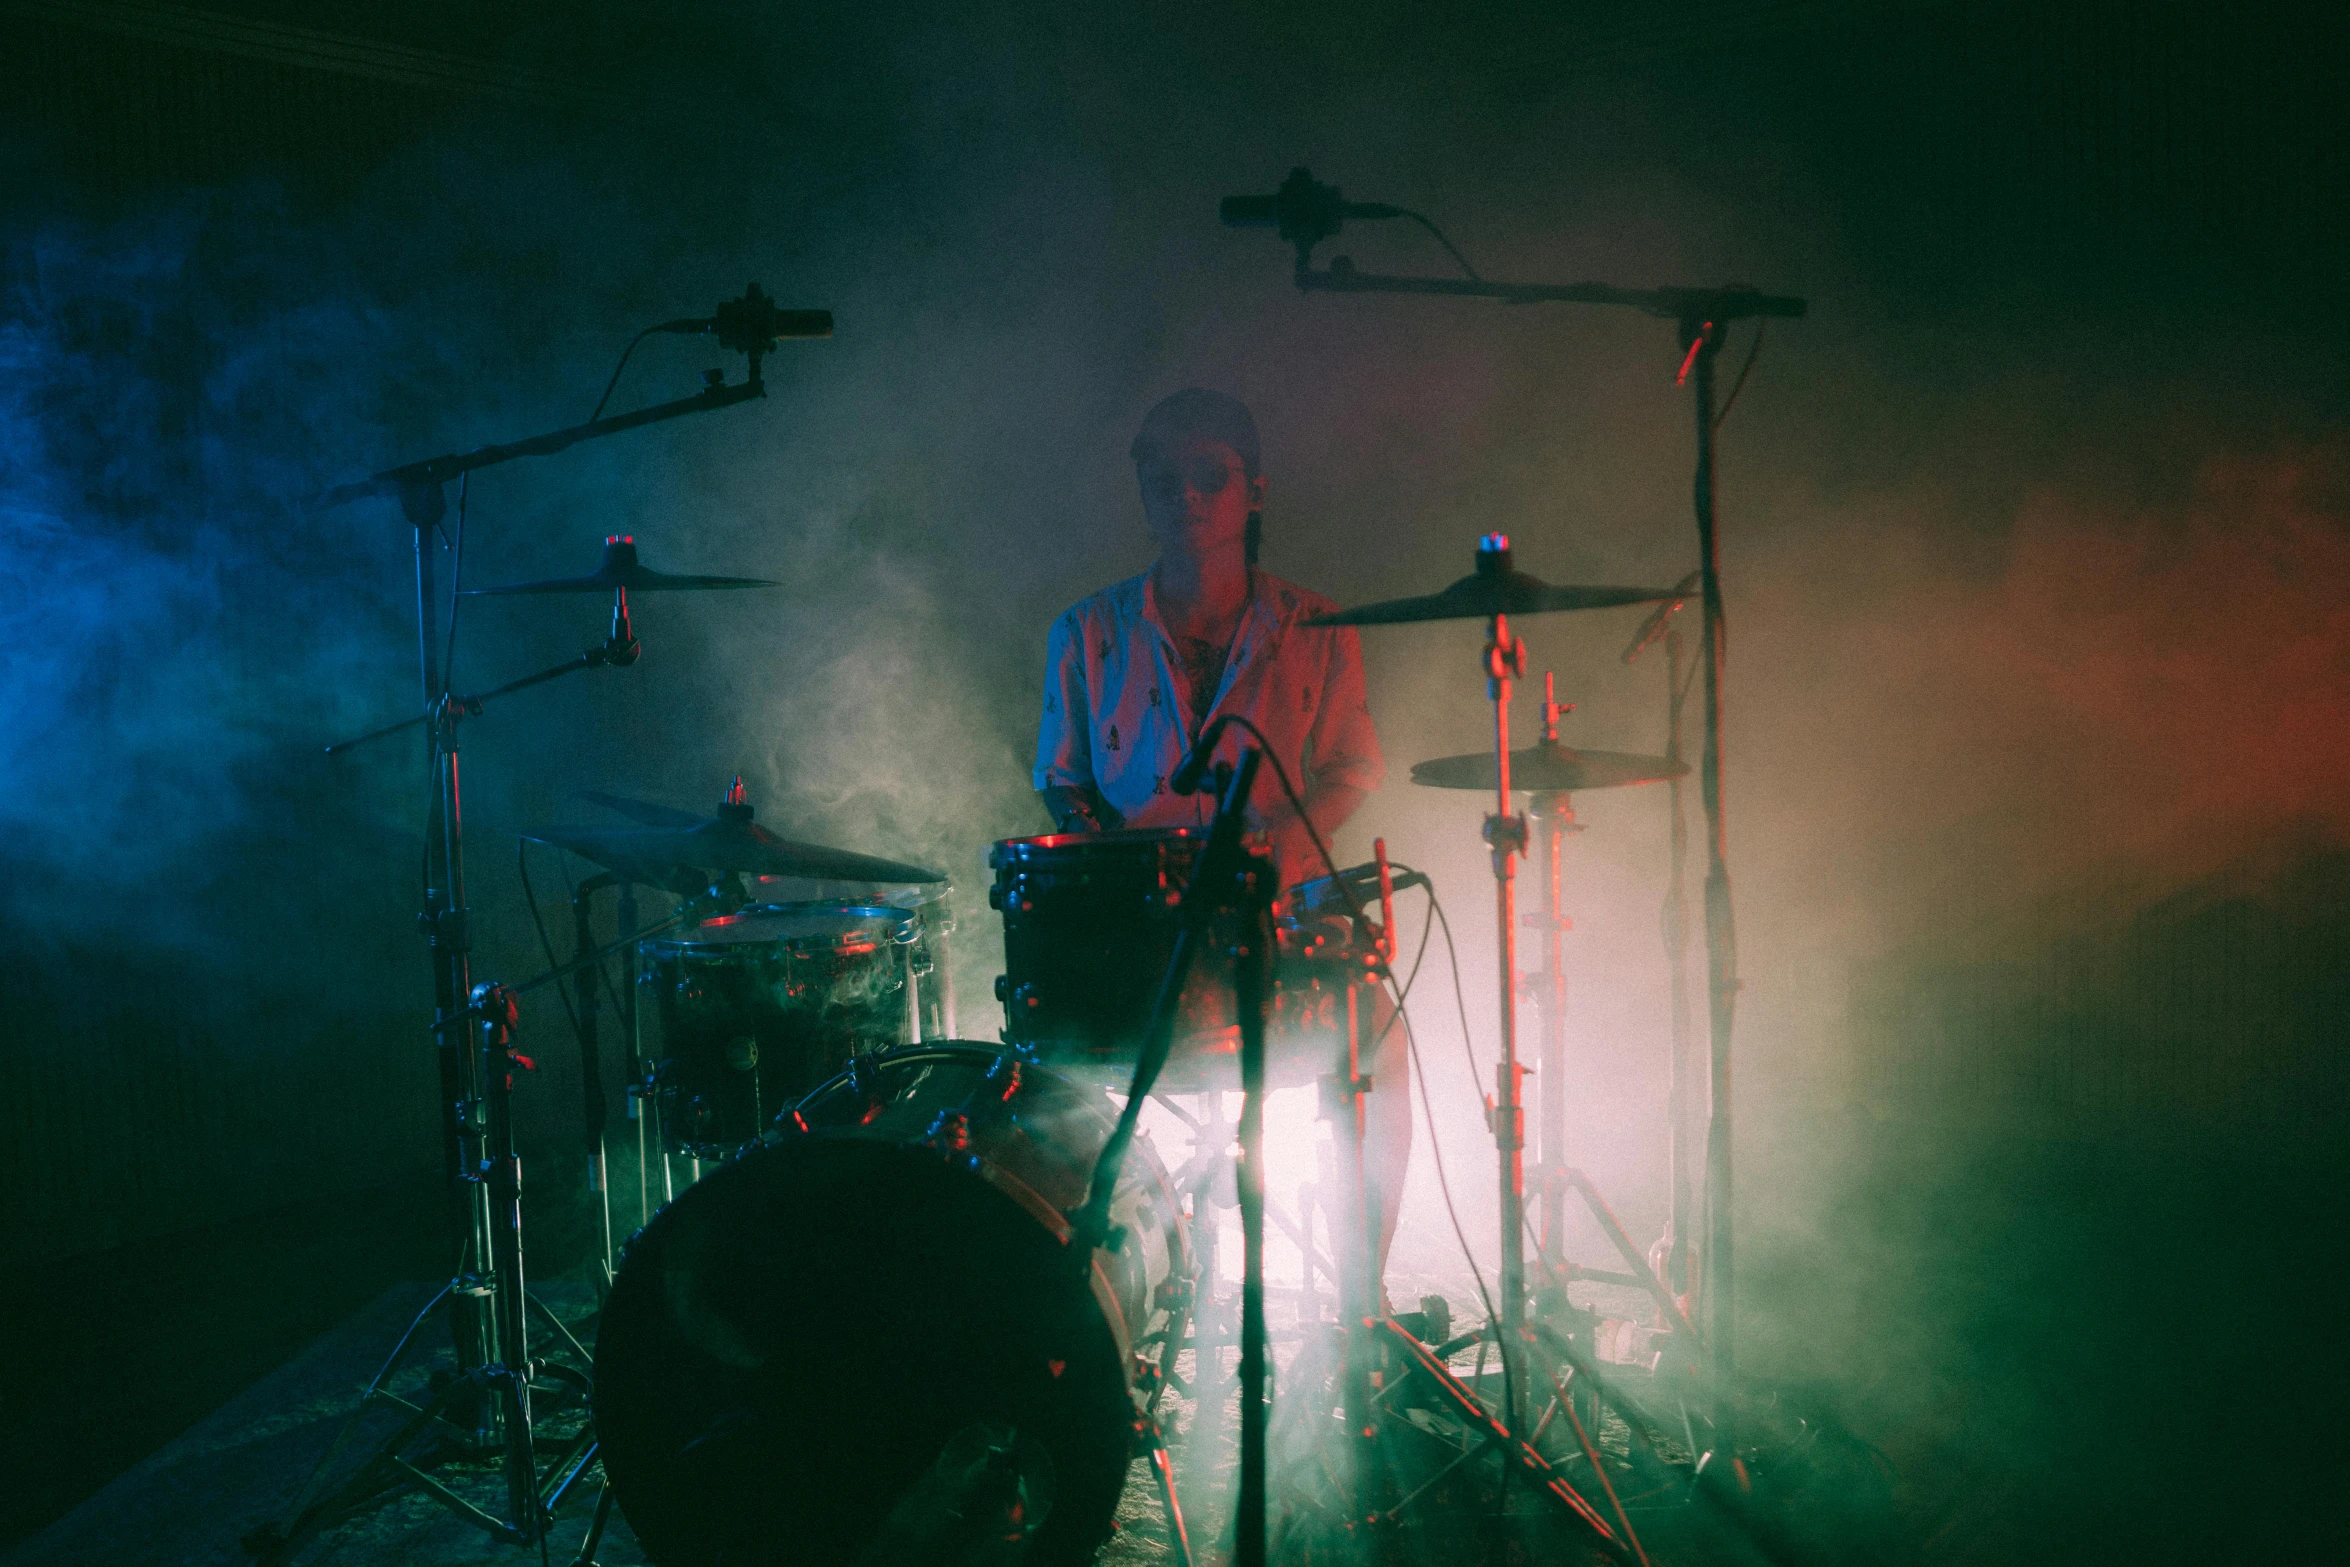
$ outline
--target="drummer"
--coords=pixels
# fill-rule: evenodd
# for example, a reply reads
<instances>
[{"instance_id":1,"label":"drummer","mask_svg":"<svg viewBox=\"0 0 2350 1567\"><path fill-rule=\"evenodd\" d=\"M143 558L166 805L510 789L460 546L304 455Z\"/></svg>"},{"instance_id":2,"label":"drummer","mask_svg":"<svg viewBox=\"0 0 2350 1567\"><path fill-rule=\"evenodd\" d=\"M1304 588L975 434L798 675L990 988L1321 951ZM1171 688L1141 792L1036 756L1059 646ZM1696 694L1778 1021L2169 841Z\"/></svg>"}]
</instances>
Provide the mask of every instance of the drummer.
<instances>
[{"instance_id":1,"label":"drummer","mask_svg":"<svg viewBox=\"0 0 2350 1567\"><path fill-rule=\"evenodd\" d=\"M1234 713L1253 722L1302 797L1305 817L1326 842L1380 784L1386 770L1368 707L1358 636L1354 628L1307 628L1300 621L1336 609L1333 602L1259 568L1264 485L1258 429L1248 408L1230 395L1194 387L1174 393L1150 409L1132 446L1146 525L1159 552L1152 568L1091 595L1062 614L1051 628L1034 784L1061 831L1206 825L1215 810L1212 794L1177 795L1167 781L1211 718ZM1389 1027L1371 1071L1366 1154L1380 1216L1381 1266L1391 1241L1412 1134L1402 1030ZM1248 808L1249 824L1269 835L1285 886L1327 870L1269 766L1258 777ZM1254 739L1243 728L1228 726L1218 752L1228 761Z\"/></svg>"}]
</instances>

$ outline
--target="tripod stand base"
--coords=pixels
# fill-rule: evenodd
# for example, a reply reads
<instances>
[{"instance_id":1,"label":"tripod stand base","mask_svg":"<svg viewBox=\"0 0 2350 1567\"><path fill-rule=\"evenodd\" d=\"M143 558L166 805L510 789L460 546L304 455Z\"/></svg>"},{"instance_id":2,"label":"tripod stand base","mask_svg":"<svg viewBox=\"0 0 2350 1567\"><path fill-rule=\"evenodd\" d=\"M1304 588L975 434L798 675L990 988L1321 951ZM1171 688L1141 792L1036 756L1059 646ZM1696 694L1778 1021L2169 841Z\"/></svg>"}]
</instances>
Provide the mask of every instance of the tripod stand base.
<instances>
[{"instance_id":1,"label":"tripod stand base","mask_svg":"<svg viewBox=\"0 0 2350 1567\"><path fill-rule=\"evenodd\" d=\"M1349 1329L1332 1326L1318 1349L1310 1344L1286 1379L1286 1408L1276 1440L1274 1556L1281 1560L1369 1563L1428 1558L1433 1550L1483 1560L1496 1524L1514 1537L1543 1542L1539 1558L1573 1560L1577 1550L1611 1560L1633 1560L1619 1530L1535 1447L1514 1437L1481 1395L1453 1372L1439 1350L1462 1348L1482 1335L1475 1332L1434 1350L1393 1319L1379 1317ZM1350 1353L1375 1366L1371 1422L1343 1454L1341 1357Z\"/></svg>"},{"instance_id":2,"label":"tripod stand base","mask_svg":"<svg viewBox=\"0 0 2350 1567\"><path fill-rule=\"evenodd\" d=\"M528 1396L504 1367L401 1369L418 1337L447 1314L474 1303L446 1289L415 1317L311 1474L284 1522L255 1529L239 1541L247 1555L263 1563L286 1562L316 1538L406 1496L421 1496L495 1540L518 1547L533 1544L596 1461L596 1444L585 1417L590 1382L582 1370L541 1360L527 1366ZM516 1505L526 1488L514 1481L511 1428L528 1404L538 1408L532 1432L539 1457L527 1483L528 1504ZM573 1351L584 1354L559 1316L533 1294L525 1302ZM372 1423L378 1433L354 1466L338 1470L338 1462ZM382 1421L398 1420L386 1433Z\"/></svg>"}]
</instances>

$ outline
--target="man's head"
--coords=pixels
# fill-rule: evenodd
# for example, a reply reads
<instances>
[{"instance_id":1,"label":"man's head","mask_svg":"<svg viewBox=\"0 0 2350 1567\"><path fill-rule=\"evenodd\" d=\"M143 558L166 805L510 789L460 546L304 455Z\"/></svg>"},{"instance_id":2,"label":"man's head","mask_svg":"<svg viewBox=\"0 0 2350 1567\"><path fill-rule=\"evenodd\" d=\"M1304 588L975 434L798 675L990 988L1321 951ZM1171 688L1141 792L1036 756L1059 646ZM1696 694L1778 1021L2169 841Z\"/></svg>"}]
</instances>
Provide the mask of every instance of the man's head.
<instances>
[{"instance_id":1,"label":"man's head","mask_svg":"<svg viewBox=\"0 0 2350 1567\"><path fill-rule=\"evenodd\" d=\"M1203 555L1234 542L1243 542L1249 564L1255 564L1264 484L1259 468L1261 452L1255 423L1246 406L1228 395L1193 387L1171 395L1150 409L1132 446L1146 519L1163 552L1172 547Z\"/></svg>"}]
</instances>

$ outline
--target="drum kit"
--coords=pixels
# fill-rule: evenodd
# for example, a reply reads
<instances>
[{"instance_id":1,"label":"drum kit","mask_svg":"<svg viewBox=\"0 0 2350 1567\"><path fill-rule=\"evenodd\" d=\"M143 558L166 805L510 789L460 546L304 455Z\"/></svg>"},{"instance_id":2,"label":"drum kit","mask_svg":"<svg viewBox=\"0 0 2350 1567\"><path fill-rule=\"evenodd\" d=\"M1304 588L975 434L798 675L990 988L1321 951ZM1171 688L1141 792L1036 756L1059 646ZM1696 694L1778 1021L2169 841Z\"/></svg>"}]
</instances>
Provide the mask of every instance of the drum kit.
<instances>
[{"instance_id":1,"label":"drum kit","mask_svg":"<svg viewBox=\"0 0 2350 1567\"><path fill-rule=\"evenodd\" d=\"M435 761L427 904L458 1272L443 1295L458 1364L420 1404L382 1392L419 1322L370 1391L409 1416L346 1481L247 1543L270 1560L389 1493L420 1490L500 1540L544 1548L554 1514L599 1463L606 1483L576 1561L592 1563L615 1502L660 1567L763 1561L1090 1561L1109 1533L1134 1459L1151 1462L1177 1561L1193 1560L1161 1417L1170 1386L1204 1395L1226 1346L1205 1194L1236 1158L1244 1245L1239 1335L1241 1461L1232 1560L1376 1551L1423 1494L1391 1451L1398 1429L1446 1447L1446 1474L1484 1454L1587 1553L1645 1559L1594 1442L1601 1369L1562 1294L1531 1318L1513 868L1532 838L1516 797L1530 792L1548 851L1544 1087L1564 1089L1559 855L1572 793L1678 777L1679 760L1563 746L1553 692L1538 745L1512 750L1508 709L1525 658L1511 616L1679 602L1685 590L1550 586L1514 569L1506 537L1481 540L1473 573L1438 593L1338 611L1324 625L1483 619L1493 750L1419 763L1414 782L1493 795L1484 829L1496 880L1501 1043L1490 1111L1501 1200L1500 1278L1483 1327L1448 1336L1440 1309L1406 1327L1384 1309L1361 1151L1367 1064L1390 1017L1394 877L1384 855L1281 895L1268 852L1239 835L1262 751L1219 773L1213 827L1006 838L987 856L1004 945L997 1038L961 1038L951 979L949 877L933 868L790 839L760 825L739 778L711 817L615 795L588 796L632 825L535 827L523 836L602 866L573 895L579 952L523 985L470 983L456 780L457 726L490 699L573 671L635 662L630 594L759 588L758 580L654 573L617 537L594 574L467 592L613 596L611 636L579 658L474 697L448 692L436 665L431 542L442 484L468 471L464 455L415 464L342 492L398 494L417 533L426 713L376 735L425 726ZM564 1368L531 1348L530 1313L571 1335L525 1288L511 1098L519 997L569 980L586 1071L589 1173L604 1236L592 1368ZM1307 1348L1285 1376L1286 1450L1273 1497L1263 1276L1263 1090L1318 1082L1336 1150L1335 1321L1299 1323ZM598 992L615 957L638 1185L635 1234L617 1241L607 1178ZM1137 1127L1142 1108L1190 1096L1201 1149L1173 1174ZM503 1473L503 1510L466 1499L434 1469L467 1458ZM1603 1515L1542 1446L1570 1427L1612 1512ZM1565 1190L1562 1097L1544 1099L1541 1190ZM543 1455L532 1402L557 1403L565 1385L588 1419ZM646 420L630 415L481 453L524 456ZM1696 1346L1676 1299L1617 1228L1630 1267ZM618 940L590 939L587 898L616 890ZM1553 1205L1536 1239L1552 1284L1567 1278ZM1499 1378L1461 1377L1449 1361L1473 1345L1498 1353ZM677 414L757 395L715 384ZM644 891L679 899L667 919L639 922ZM1237 1154L1222 1104L1242 1092ZM1647 1418L1610 1395L1636 1433Z\"/></svg>"}]
</instances>

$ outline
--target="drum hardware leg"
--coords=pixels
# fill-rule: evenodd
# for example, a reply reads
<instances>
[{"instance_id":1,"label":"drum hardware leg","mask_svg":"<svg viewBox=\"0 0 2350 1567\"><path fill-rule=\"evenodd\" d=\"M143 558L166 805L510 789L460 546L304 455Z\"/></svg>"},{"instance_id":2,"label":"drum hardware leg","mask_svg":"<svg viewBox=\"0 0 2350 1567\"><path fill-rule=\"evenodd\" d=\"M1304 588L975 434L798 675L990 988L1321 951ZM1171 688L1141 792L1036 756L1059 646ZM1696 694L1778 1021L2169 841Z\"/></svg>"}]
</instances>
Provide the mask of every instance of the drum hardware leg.
<instances>
[{"instance_id":1,"label":"drum hardware leg","mask_svg":"<svg viewBox=\"0 0 2350 1567\"><path fill-rule=\"evenodd\" d=\"M1302 1254L1304 1282L1298 1294L1302 1322L1310 1320L1315 1296L1313 1279L1317 1269L1326 1277L1336 1279L1335 1271L1314 1242L1310 1229L1310 1222L1302 1214L1293 1218L1274 1197L1267 1195L1266 1212Z\"/></svg>"},{"instance_id":2,"label":"drum hardware leg","mask_svg":"<svg viewBox=\"0 0 2350 1567\"><path fill-rule=\"evenodd\" d=\"M583 962L574 975L578 1042L581 1056L582 1095L589 1198L598 1222L599 1253L590 1263L590 1276L600 1298L608 1290L614 1265L614 1241L605 1144L608 1116L600 1042L600 963L584 961L597 949L591 929L592 896L598 889L619 884L624 879L608 871L585 879L574 891L575 960Z\"/></svg>"},{"instance_id":3,"label":"drum hardware leg","mask_svg":"<svg viewBox=\"0 0 2350 1567\"><path fill-rule=\"evenodd\" d=\"M924 1038L923 1021L922 987L916 961L919 947L909 941L899 947L905 999L905 1041L910 1044L922 1042ZM763 1118L759 1124L765 1126Z\"/></svg>"},{"instance_id":4,"label":"drum hardware leg","mask_svg":"<svg viewBox=\"0 0 2350 1567\"><path fill-rule=\"evenodd\" d=\"M1553 1389L1556 1409L1565 1416L1580 1448L1604 1494L1639 1567L1650 1567L1649 1559L1632 1525L1599 1453L1575 1407L1575 1403L1562 1380L1553 1372L1546 1372L1546 1379Z\"/></svg>"},{"instance_id":5,"label":"drum hardware leg","mask_svg":"<svg viewBox=\"0 0 2350 1567\"><path fill-rule=\"evenodd\" d=\"M1671 1181L1667 1253L1663 1270L1667 1284L1678 1293L1691 1292L1688 1263L1694 1229L1690 1176L1692 1147L1690 1107L1691 1021L1687 988L1686 825L1680 776L1668 781L1668 809L1670 814L1668 891L1661 913L1671 995L1671 1052L1668 1105ZM1668 759L1681 761L1682 712L1686 693L1684 651L1679 630L1669 630L1666 635L1668 667Z\"/></svg>"},{"instance_id":6,"label":"drum hardware leg","mask_svg":"<svg viewBox=\"0 0 2350 1567\"><path fill-rule=\"evenodd\" d=\"M1372 1084L1362 1073L1376 1013L1363 981L1346 986L1344 1022L1347 1049L1343 1073L1323 1082L1322 1112L1332 1125L1338 1213L1332 1226L1341 1325L1339 1380L1348 1436L1344 1465L1350 1518L1369 1521L1387 1509L1388 1477L1378 1446L1372 1382L1380 1355L1374 1323L1383 1315L1377 1273L1377 1219L1373 1213L1364 1150L1367 1094Z\"/></svg>"},{"instance_id":7,"label":"drum hardware leg","mask_svg":"<svg viewBox=\"0 0 2350 1567\"><path fill-rule=\"evenodd\" d=\"M1137 1423L1138 1441L1151 1466L1166 1516L1171 1553L1180 1567L1192 1567L1193 1558L1172 1462L1156 1412L1160 1388L1155 1388Z\"/></svg>"},{"instance_id":8,"label":"drum hardware leg","mask_svg":"<svg viewBox=\"0 0 2350 1567\"><path fill-rule=\"evenodd\" d=\"M1567 1097L1565 932L1571 927L1563 906L1564 838L1578 830L1568 791L1545 791L1531 796L1529 815L1540 828L1545 899L1542 914L1527 916L1527 923L1540 928L1545 969L1532 986L1542 1022L1541 1052L1536 1086L1539 1105L1538 1132L1540 1147L1539 1240L1543 1250L1557 1256L1563 1244L1564 1194L1555 1177L1566 1159L1566 1101ZM1562 706L1555 699L1555 677L1546 672L1544 714L1547 739L1555 742Z\"/></svg>"},{"instance_id":9,"label":"drum hardware leg","mask_svg":"<svg viewBox=\"0 0 2350 1567\"><path fill-rule=\"evenodd\" d=\"M1498 1450L1505 1465L1533 1482L1534 1493L1579 1520L1600 1547L1618 1560L1629 1559L1629 1552L1603 1517L1529 1443L1518 1438L1503 1421L1495 1417L1475 1392L1457 1380L1437 1354L1394 1323L1379 1325L1391 1352L1400 1349L1404 1374L1422 1376L1476 1438Z\"/></svg>"},{"instance_id":10,"label":"drum hardware leg","mask_svg":"<svg viewBox=\"0 0 2350 1567\"><path fill-rule=\"evenodd\" d=\"M941 929L938 948L932 956L932 986L940 1038L951 1039L959 1037L956 1020L955 996L952 973L951 944L946 926L952 926L949 919Z\"/></svg>"},{"instance_id":11,"label":"drum hardware leg","mask_svg":"<svg viewBox=\"0 0 2350 1567\"><path fill-rule=\"evenodd\" d=\"M573 1439L566 1450L549 1469L549 1481L540 1500L541 1516L550 1523L559 1512L574 1486L598 1461L600 1450L591 1425L581 1430Z\"/></svg>"},{"instance_id":12,"label":"drum hardware leg","mask_svg":"<svg viewBox=\"0 0 2350 1567\"><path fill-rule=\"evenodd\" d=\"M641 954L633 939L639 932L639 911L635 881L623 878L617 890L616 922L623 937L632 940L623 955L621 992L618 997L629 1088L627 1112L634 1124L639 1205L637 1229L650 1220L649 1175L646 1157L644 1110L640 1088L646 1080L640 1029ZM617 1266L617 1246L608 1251L608 1262L614 1271Z\"/></svg>"},{"instance_id":13,"label":"drum hardware leg","mask_svg":"<svg viewBox=\"0 0 2350 1567\"><path fill-rule=\"evenodd\" d=\"M509 1513L527 1543L536 1539L543 1522L538 1493L528 1377L528 1309L521 1242L520 1161L515 1149L511 1101L512 1067L530 1064L513 1053L511 1032L520 1012L512 994L496 983L484 983L472 991L472 1007L480 1016L480 1078L487 1115L483 1165L485 1194L491 1205L490 1258L497 1289L492 1297L500 1360L496 1375L504 1427Z\"/></svg>"},{"instance_id":14,"label":"drum hardware leg","mask_svg":"<svg viewBox=\"0 0 2350 1567\"><path fill-rule=\"evenodd\" d=\"M651 1105L653 1086L648 1078L640 1074L628 1087L630 1117L635 1125L637 1185L639 1197L638 1228L649 1222L654 1210L651 1195L652 1164L648 1139L651 1125L656 1112Z\"/></svg>"},{"instance_id":15,"label":"drum hardware leg","mask_svg":"<svg viewBox=\"0 0 2350 1567\"><path fill-rule=\"evenodd\" d=\"M1567 1335L1544 1323L1536 1327L1536 1345L1548 1359L1568 1369L1574 1386L1588 1390L1592 1401L1614 1411L1641 1445L1652 1454L1659 1454L1666 1435L1644 1408L1600 1370L1598 1363Z\"/></svg>"},{"instance_id":16,"label":"drum hardware leg","mask_svg":"<svg viewBox=\"0 0 2350 1567\"><path fill-rule=\"evenodd\" d=\"M608 1481L602 1490L589 1527L579 1549L572 1562L572 1567L597 1567L595 1557L612 1511L614 1500L613 1491Z\"/></svg>"}]
</instances>

